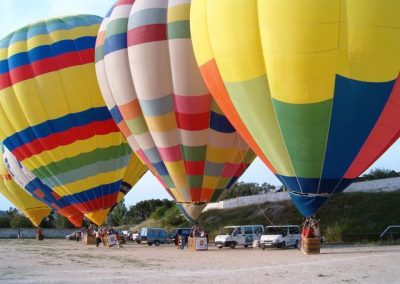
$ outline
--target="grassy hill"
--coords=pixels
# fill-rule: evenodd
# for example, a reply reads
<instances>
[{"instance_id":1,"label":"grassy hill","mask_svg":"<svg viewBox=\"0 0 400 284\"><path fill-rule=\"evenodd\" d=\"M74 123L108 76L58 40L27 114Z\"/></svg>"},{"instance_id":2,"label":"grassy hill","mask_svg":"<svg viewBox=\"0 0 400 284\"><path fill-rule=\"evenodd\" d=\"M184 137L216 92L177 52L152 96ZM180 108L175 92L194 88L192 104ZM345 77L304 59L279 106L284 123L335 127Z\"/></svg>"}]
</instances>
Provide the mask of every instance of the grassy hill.
<instances>
[{"instance_id":1,"label":"grassy hill","mask_svg":"<svg viewBox=\"0 0 400 284\"><path fill-rule=\"evenodd\" d=\"M380 233L389 225L400 225L400 190L395 192L379 193L349 193L336 195L327 202L320 210L317 215L320 220L322 234L326 237L327 241L334 242L354 242L373 241L377 240ZM199 219L199 223L203 225L209 231L212 238L217 234L219 228L229 225L252 224L261 224L265 225L278 224L301 224L302 218L290 200L281 202L267 202L263 204L230 209L216 210L212 210L204 212ZM145 226L158 226L170 229L174 227L189 226L185 223L171 225L162 218L157 220L150 218L143 223L130 229L138 229Z\"/></svg>"}]
</instances>

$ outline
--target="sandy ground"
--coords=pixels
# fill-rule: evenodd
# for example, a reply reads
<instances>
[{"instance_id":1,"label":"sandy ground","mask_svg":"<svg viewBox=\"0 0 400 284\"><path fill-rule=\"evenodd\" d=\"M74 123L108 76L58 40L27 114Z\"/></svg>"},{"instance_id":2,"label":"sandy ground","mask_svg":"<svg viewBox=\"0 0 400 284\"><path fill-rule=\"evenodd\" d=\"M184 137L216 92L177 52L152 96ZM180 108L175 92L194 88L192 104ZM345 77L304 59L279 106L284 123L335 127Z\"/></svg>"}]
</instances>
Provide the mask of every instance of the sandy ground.
<instances>
[{"instance_id":1,"label":"sandy ground","mask_svg":"<svg viewBox=\"0 0 400 284\"><path fill-rule=\"evenodd\" d=\"M320 255L307 256L295 249L274 249L260 250L239 248L233 249L225 248L220 250L214 247L205 252L180 251L171 245L152 246L129 244L121 248L111 248L88 246L73 241L59 240L45 240L41 242L33 240L0 240L0 283L110 283L144 281L143 283L297 283L400 283L400 246L340 246L322 247Z\"/></svg>"}]
</instances>

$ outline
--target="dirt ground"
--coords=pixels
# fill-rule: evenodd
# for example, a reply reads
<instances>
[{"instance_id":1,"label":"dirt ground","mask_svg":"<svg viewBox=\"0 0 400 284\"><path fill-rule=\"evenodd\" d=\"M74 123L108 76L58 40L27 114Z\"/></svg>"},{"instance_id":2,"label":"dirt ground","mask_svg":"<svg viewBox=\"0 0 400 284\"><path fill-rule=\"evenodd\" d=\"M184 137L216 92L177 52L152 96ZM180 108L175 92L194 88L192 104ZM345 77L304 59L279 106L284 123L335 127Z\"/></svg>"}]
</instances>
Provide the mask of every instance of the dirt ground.
<instances>
[{"instance_id":1,"label":"dirt ground","mask_svg":"<svg viewBox=\"0 0 400 284\"><path fill-rule=\"evenodd\" d=\"M306 256L296 249L266 249L268 250L238 248L234 249L225 248L220 250L211 246L209 251L195 252L186 250L180 251L171 245L162 245L158 247L130 243L121 248L112 248L88 246L73 241L61 240L45 240L41 242L33 240L0 240L0 283L111 283L140 281L147 283L301 283L400 283L400 246L332 246L322 247L320 255Z\"/></svg>"}]
</instances>

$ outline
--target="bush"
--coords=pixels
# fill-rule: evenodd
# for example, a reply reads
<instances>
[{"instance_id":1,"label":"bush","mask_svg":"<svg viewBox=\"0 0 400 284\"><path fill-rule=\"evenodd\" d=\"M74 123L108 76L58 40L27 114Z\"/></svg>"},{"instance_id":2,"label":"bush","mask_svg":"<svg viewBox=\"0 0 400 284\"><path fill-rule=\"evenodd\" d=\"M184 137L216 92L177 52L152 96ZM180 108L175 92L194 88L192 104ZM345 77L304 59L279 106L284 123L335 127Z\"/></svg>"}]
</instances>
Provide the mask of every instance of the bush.
<instances>
[{"instance_id":1,"label":"bush","mask_svg":"<svg viewBox=\"0 0 400 284\"><path fill-rule=\"evenodd\" d=\"M164 216L164 226L168 226L169 225L174 226L178 226L180 225L186 221L182 214L176 205L175 205L166 212Z\"/></svg>"},{"instance_id":2,"label":"bush","mask_svg":"<svg viewBox=\"0 0 400 284\"><path fill-rule=\"evenodd\" d=\"M332 243L344 242L343 241L343 233L344 229L343 226L337 223L333 224L335 225L329 226L325 229L325 233L326 241Z\"/></svg>"},{"instance_id":3,"label":"bush","mask_svg":"<svg viewBox=\"0 0 400 284\"><path fill-rule=\"evenodd\" d=\"M159 220L164 217L168 210L169 209L163 206L160 207L157 207L154 212L150 215L150 218L152 218L156 220Z\"/></svg>"},{"instance_id":4,"label":"bush","mask_svg":"<svg viewBox=\"0 0 400 284\"><path fill-rule=\"evenodd\" d=\"M0 228L10 228L10 226L11 218L8 216L1 216L0 219Z\"/></svg>"}]
</instances>

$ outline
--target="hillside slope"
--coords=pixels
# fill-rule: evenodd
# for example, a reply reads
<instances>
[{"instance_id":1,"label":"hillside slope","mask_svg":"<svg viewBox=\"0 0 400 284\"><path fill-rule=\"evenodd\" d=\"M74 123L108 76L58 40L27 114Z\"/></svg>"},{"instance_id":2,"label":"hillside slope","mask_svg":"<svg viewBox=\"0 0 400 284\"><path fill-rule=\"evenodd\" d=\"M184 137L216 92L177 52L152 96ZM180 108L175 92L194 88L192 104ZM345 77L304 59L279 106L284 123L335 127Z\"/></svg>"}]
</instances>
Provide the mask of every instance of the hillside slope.
<instances>
[{"instance_id":1,"label":"hillside slope","mask_svg":"<svg viewBox=\"0 0 400 284\"><path fill-rule=\"evenodd\" d=\"M389 225L400 225L400 190L395 192L379 193L349 193L336 195L327 202L320 210L317 215L320 220L322 234L331 242L355 242L376 240L381 232ZM221 227L229 225L252 224L261 224L265 225L278 224L301 224L302 218L290 200L281 202L267 202L258 206L254 205L232 209L212 210L205 212L200 216L199 223L204 226L210 233L210 237L213 238ZM137 229L143 226L157 226L169 228L174 227L165 220L162 218L158 220L149 219L134 228ZM186 222L175 227L188 226Z\"/></svg>"}]
</instances>

